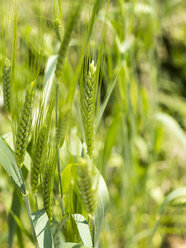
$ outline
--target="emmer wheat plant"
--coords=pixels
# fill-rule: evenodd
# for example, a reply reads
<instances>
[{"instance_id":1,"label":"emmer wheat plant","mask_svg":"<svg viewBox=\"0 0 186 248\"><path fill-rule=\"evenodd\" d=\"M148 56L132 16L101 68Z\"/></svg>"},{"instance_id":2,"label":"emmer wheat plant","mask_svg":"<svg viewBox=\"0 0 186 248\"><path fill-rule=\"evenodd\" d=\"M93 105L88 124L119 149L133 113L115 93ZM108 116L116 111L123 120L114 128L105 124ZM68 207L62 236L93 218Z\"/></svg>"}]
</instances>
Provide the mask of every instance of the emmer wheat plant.
<instances>
[{"instance_id":1,"label":"emmer wheat plant","mask_svg":"<svg viewBox=\"0 0 186 248\"><path fill-rule=\"evenodd\" d=\"M16 137L15 154L18 165L21 167L23 166L24 158L25 154L29 139L30 132L32 121L32 115L33 101L34 99L36 82L34 80L29 86L29 87L27 90L23 107L20 119L19 120L17 132Z\"/></svg>"}]
</instances>

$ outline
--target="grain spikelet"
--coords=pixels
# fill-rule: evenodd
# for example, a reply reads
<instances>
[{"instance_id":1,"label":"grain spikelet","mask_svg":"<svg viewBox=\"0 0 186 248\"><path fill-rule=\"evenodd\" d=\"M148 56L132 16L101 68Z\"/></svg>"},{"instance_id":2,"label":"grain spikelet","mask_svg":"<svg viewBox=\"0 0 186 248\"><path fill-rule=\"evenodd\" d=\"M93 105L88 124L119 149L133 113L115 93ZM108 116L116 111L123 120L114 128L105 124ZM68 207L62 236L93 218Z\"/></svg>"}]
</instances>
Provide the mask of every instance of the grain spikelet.
<instances>
[{"instance_id":1,"label":"grain spikelet","mask_svg":"<svg viewBox=\"0 0 186 248\"><path fill-rule=\"evenodd\" d=\"M59 41L61 41L63 36L63 32L64 32L62 24L60 19L59 18L55 18L54 23L54 29L57 37Z\"/></svg>"},{"instance_id":2,"label":"grain spikelet","mask_svg":"<svg viewBox=\"0 0 186 248\"><path fill-rule=\"evenodd\" d=\"M52 225L52 210L53 192L53 188L54 178L55 168L54 163L55 159L50 159L50 161L45 164L45 168L43 177L42 186L42 190L43 204L49 219L51 227Z\"/></svg>"},{"instance_id":3,"label":"grain spikelet","mask_svg":"<svg viewBox=\"0 0 186 248\"><path fill-rule=\"evenodd\" d=\"M42 159L43 154L46 140L46 129L45 127L41 129L37 140L34 149L33 156L33 160L31 170L31 182L32 190L35 191L37 190L39 181L39 177L41 169L41 165Z\"/></svg>"},{"instance_id":4,"label":"grain spikelet","mask_svg":"<svg viewBox=\"0 0 186 248\"><path fill-rule=\"evenodd\" d=\"M79 17L81 10L82 5L82 1L79 1L79 2L76 8L73 9L68 20L68 22L65 31L64 35L63 40L61 43L61 44L58 55L58 59L55 72L57 78L59 78L62 72L63 67L66 55L68 48L72 35L73 31Z\"/></svg>"},{"instance_id":5,"label":"grain spikelet","mask_svg":"<svg viewBox=\"0 0 186 248\"><path fill-rule=\"evenodd\" d=\"M23 107L22 112L18 126L16 137L15 153L17 162L20 167L22 167L23 166L24 158L28 142L29 135L30 133L32 118L32 113L33 103L35 92L35 87L36 81L32 82L26 93L25 100Z\"/></svg>"},{"instance_id":6,"label":"grain spikelet","mask_svg":"<svg viewBox=\"0 0 186 248\"><path fill-rule=\"evenodd\" d=\"M2 76L3 86L3 94L4 102L4 106L7 112L10 112L11 104L11 65L9 60L7 59L6 58L4 63Z\"/></svg>"},{"instance_id":7,"label":"grain spikelet","mask_svg":"<svg viewBox=\"0 0 186 248\"><path fill-rule=\"evenodd\" d=\"M96 69L94 65L94 61L92 61L92 62L89 66L89 68L88 73L84 72L84 74L83 78L80 83L80 91L81 111L85 135L86 142L88 154L92 159L93 154L95 135L95 114L96 94Z\"/></svg>"},{"instance_id":8,"label":"grain spikelet","mask_svg":"<svg viewBox=\"0 0 186 248\"><path fill-rule=\"evenodd\" d=\"M91 168L92 164L88 163L89 162L84 159L80 159L79 161L78 174L78 185L84 208L89 215L93 216L94 213L96 208L96 192L94 188L93 187L92 177L93 177Z\"/></svg>"}]
</instances>

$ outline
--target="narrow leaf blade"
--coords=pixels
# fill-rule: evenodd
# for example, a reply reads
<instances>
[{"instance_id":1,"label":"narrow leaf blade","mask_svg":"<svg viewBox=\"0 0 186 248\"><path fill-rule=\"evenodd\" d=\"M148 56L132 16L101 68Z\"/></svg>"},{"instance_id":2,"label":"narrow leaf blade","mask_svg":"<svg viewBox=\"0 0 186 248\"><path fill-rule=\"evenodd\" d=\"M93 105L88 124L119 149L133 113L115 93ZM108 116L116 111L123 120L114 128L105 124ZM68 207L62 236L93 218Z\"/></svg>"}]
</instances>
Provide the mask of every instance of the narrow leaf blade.
<instances>
[{"instance_id":1,"label":"narrow leaf blade","mask_svg":"<svg viewBox=\"0 0 186 248\"><path fill-rule=\"evenodd\" d=\"M110 201L109 196L108 190L105 182L102 176L100 175L99 177L98 192L97 194L98 198L97 206L95 216L95 227L94 236L94 243L95 247L98 247L99 238L102 228L103 223L106 216L106 214L108 210Z\"/></svg>"},{"instance_id":2,"label":"narrow leaf blade","mask_svg":"<svg viewBox=\"0 0 186 248\"><path fill-rule=\"evenodd\" d=\"M12 151L5 141L0 136L0 155L1 153L0 159L0 163L6 171L10 177L16 185L22 194L25 194L26 192L23 178L22 173L19 167L18 166Z\"/></svg>"},{"instance_id":3,"label":"narrow leaf blade","mask_svg":"<svg viewBox=\"0 0 186 248\"><path fill-rule=\"evenodd\" d=\"M116 78L112 83L110 87L109 87L105 98L103 103L100 108L97 116L96 124L96 128L97 130L101 121L101 119L102 117L108 102L115 86L117 81L117 76Z\"/></svg>"},{"instance_id":4,"label":"narrow leaf blade","mask_svg":"<svg viewBox=\"0 0 186 248\"><path fill-rule=\"evenodd\" d=\"M168 194L161 206L159 212L159 216L156 222L154 229L152 233L151 240L151 248L153 243L153 238L159 226L160 221L160 217L163 212L168 204L172 201L176 199L177 198L182 197L186 197L186 187L181 187L183 188L179 188L175 190Z\"/></svg>"},{"instance_id":5,"label":"narrow leaf blade","mask_svg":"<svg viewBox=\"0 0 186 248\"><path fill-rule=\"evenodd\" d=\"M43 209L41 209L31 214L31 218L33 222L34 227L36 236L39 246L39 248L54 248L53 240L50 227L49 220L45 210Z\"/></svg>"},{"instance_id":6,"label":"narrow leaf blade","mask_svg":"<svg viewBox=\"0 0 186 248\"><path fill-rule=\"evenodd\" d=\"M62 246L62 248L86 248L86 247L80 244L76 243L63 243ZM88 247L87 246L87 248L88 248Z\"/></svg>"},{"instance_id":7,"label":"narrow leaf blade","mask_svg":"<svg viewBox=\"0 0 186 248\"><path fill-rule=\"evenodd\" d=\"M89 226L85 219L82 215L78 214L73 214L72 216L75 222L76 222L77 228L83 244L86 246L91 247L93 246L91 235L89 228Z\"/></svg>"}]
</instances>

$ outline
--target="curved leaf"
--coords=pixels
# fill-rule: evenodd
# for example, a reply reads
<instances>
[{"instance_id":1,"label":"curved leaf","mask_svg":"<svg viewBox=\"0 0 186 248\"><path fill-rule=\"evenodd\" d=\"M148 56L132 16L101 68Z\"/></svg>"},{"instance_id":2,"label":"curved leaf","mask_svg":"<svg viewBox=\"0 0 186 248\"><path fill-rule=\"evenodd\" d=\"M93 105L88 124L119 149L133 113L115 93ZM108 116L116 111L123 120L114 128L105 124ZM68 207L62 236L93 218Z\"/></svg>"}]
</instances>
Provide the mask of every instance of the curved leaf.
<instances>
[{"instance_id":1,"label":"curved leaf","mask_svg":"<svg viewBox=\"0 0 186 248\"><path fill-rule=\"evenodd\" d=\"M49 220L45 210L43 209L41 209L31 214L31 218L33 222L34 227L36 236L39 246L39 248L54 248L53 240L50 227Z\"/></svg>"},{"instance_id":2,"label":"curved leaf","mask_svg":"<svg viewBox=\"0 0 186 248\"><path fill-rule=\"evenodd\" d=\"M10 177L16 185L22 194L26 194L25 185L24 186L24 181L21 170L20 169L18 166L13 153L12 151L6 142L0 136L0 163L6 171Z\"/></svg>"},{"instance_id":3,"label":"curved leaf","mask_svg":"<svg viewBox=\"0 0 186 248\"><path fill-rule=\"evenodd\" d=\"M115 86L117 82L117 76L115 79L109 87L107 91L106 96L103 103L100 108L97 116L96 123L96 128L97 130L101 121L101 119L105 110L111 95Z\"/></svg>"},{"instance_id":4,"label":"curved leaf","mask_svg":"<svg viewBox=\"0 0 186 248\"><path fill-rule=\"evenodd\" d=\"M93 246L91 235L89 228L89 226L87 222L83 216L79 214L73 214L72 216L75 222L76 222L77 228L83 244L86 246L91 247Z\"/></svg>"},{"instance_id":5,"label":"curved leaf","mask_svg":"<svg viewBox=\"0 0 186 248\"><path fill-rule=\"evenodd\" d=\"M186 197L186 187L181 187L183 188L179 188L175 190L168 194L161 206L159 212L159 216L157 220L152 234L151 241L151 246L152 248L153 238L159 226L160 221L160 217L166 207L169 203L177 198L182 197Z\"/></svg>"},{"instance_id":6,"label":"curved leaf","mask_svg":"<svg viewBox=\"0 0 186 248\"><path fill-rule=\"evenodd\" d=\"M99 238L103 224L105 217L109 207L109 196L106 184L104 180L99 171L95 168L96 176L95 174L95 179L98 183L97 190L97 205L94 218L94 242L95 247L98 247ZM75 168L79 165L75 164L69 164L63 171L61 177L62 175L62 179L64 194L70 190L72 190L73 184L73 179L75 171ZM82 241L85 245L85 240L83 241L82 239ZM80 233L81 239L82 237Z\"/></svg>"},{"instance_id":7,"label":"curved leaf","mask_svg":"<svg viewBox=\"0 0 186 248\"><path fill-rule=\"evenodd\" d=\"M109 195L106 184L102 176L100 174L99 179L97 195L98 198L96 211L95 214L94 239L94 243L95 247L98 247L99 238L104 220L109 207L109 201L110 203Z\"/></svg>"},{"instance_id":8,"label":"curved leaf","mask_svg":"<svg viewBox=\"0 0 186 248\"><path fill-rule=\"evenodd\" d=\"M55 74L54 75L56 66L58 56L57 55L53 55L51 56L50 56L47 62L46 67L44 82L45 87L44 90L43 95L45 98L45 104L47 103L50 97L50 93L52 88L53 83Z\"/></svg>"},{"instance_id":9,"label":"curved leaf","mask_svg":"<svg viewBox=\"0 0 186 248\"><path fill-rule=\"evenodd\" d=\"M77 243L63 243L61 247L64 248L89 248L87 247Z\"/></svg>"},{"instance_id":10,"label":"curved leaf","mask_svg":"<svg viewBox=\"0 0 186 248\"><path fill-rule=\"evenodd\" d=\"M186 147L186 137L184 133L184 132L179 124L174 118L167 114L163 113L159 113L155 115L156 120L157 120L162 123L167 133L169 130L169 135L171 135L175 137L180 143L181 144L182 144L185 149Z\"/></svg>"}]
</instances>

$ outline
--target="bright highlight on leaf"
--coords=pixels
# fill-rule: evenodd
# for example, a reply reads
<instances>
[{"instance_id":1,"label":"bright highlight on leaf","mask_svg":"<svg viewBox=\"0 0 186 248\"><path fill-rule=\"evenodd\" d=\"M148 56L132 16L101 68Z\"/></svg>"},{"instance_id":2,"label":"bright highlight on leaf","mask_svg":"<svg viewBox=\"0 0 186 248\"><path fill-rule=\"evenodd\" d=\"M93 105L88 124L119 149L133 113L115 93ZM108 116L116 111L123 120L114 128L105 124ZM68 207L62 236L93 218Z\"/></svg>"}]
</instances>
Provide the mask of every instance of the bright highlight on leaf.
<instances>
[{"instance_id":1,"label":"bright highlight on leaf","mask_svg":"<svg viewBox=\"0 0 186 248\"><path fill-rule=\"evenodd\" d=\"M0 163L6 171L7 172L9 176L18 188L22 194L24 194L26 193L25 186L21 170L20 169L18 166L13 153L12 151L2 138L0 136Z\"/></svg>"},{"instance_id":2,"label":"bright highlight on leaf","mask_svg":"<svg viewBox=\"0 0 186 248\"><path fill-rule=\"evenodd\" d=\"M46 213L44 209L41 209L36 212L32 213L31 216L34 226L36 236L39 246L39 248L54 248L53 240L52 235L50 228L50 225L49 220Z\"/></svg>"}]
</instances>

